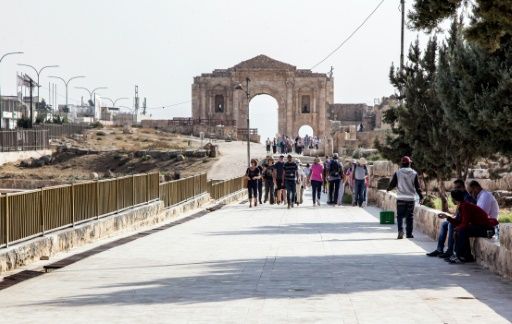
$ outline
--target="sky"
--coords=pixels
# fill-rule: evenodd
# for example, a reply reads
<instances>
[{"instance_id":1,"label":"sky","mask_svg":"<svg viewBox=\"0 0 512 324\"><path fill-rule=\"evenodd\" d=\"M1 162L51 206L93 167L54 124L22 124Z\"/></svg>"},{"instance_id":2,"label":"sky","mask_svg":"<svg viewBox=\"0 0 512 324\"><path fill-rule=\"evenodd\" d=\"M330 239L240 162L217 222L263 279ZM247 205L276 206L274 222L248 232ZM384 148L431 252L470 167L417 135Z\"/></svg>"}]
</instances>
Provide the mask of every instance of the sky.
<instances>
[{"instance_id":1,"label":"sky","mask_svg":"<svg viewBox=\"0 0 512 324\"><path fill-rule=\"evenodd\" d=\"M22 63L40 66L58 64L59 68L44 70L41 79L41 97L48 98L48 81L58 83L59 105L65 102L64 84L46 77L52 74L66 78L84 74L86 78L72 81L69 90L70 103L79 103L81 97L88 99L88 93L73 87L80 86L91 88L106 86L107 90L97 91L101 95L113 98L126 97L133 98L134 86L139 85L139 97L147 97L149 112L154 118L166 118L191 116L191 85L195 76L220 68L228 68L260 54L306 69L313 67L342 42L368 15L378 4L380 0L173 0L0 0L0 55L12 51L25 51L23 55L9 56L0 64L0 83L3 95L15 95L16 72L34 73L16 64ZM334 66L335 103L365 103L373 105L374 99L389 95L394 92L387 79L391 62L399 63L400 50L400 21L399 0L386 0L365 26L335 54L313 70L326 73ZM251 117L255 118L253 126L277 125L277 121L268 123L269 119L276 119L277 114L272 106L274 99L256 97L251 104ZM417 38L417 32L406 30L406 46ZM119 105L133 106L133 99L120 101ZM183 103L169 108L161 109L161 106Z\"/></svg>"}]
</instances>

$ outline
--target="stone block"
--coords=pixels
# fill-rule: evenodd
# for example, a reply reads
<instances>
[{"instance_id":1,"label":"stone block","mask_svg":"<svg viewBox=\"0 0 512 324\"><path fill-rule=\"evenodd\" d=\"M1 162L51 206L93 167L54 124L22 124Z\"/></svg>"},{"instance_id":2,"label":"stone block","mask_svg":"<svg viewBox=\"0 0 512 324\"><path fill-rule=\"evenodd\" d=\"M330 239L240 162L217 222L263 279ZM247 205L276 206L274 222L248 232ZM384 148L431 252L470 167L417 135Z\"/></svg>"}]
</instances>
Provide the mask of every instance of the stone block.
<instances>
[{"instance_id":1,"label":"stone block","mask_svg":"<svg viewBox=\"0 0 512 324\"><path fill-rule=\"evenodd\" d=\"M474 169L472 170L473 174L473 177L476 179L489 179L490 175L489 170L487 169Z\"/></svg>"},{"instance_id":2,"label":"stone block","mask_svg":"<svg viewBox=\"0 0 512 324\"><path fill-rule=\"evenodd\" d=\"M500 228L499 238L500 240L500 245L511 251L512 251L512 224L500 224L499 228Z\"/></svg>"}]
</instances>

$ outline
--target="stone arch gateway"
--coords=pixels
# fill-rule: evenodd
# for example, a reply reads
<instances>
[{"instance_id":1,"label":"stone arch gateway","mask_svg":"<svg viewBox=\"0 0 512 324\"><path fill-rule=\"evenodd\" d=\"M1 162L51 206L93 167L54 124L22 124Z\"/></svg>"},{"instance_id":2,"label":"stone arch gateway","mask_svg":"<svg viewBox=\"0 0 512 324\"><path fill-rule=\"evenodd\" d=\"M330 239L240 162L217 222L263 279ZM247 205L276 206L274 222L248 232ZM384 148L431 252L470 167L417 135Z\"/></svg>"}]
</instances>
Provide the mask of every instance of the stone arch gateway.
<instances>
[{"instance_id":1,"label":"stone arch gateway","mask_svg":"<svg viewBox=\"0 0 512 324\"><path fill-rule=\"evenodd\" d=\"M249 86L250 100L257 95L266 94L276 99L278 103L278 133L290 136L295 136L302 125L306 124L311 125L316 135L323 137L327 136L328 118L326 114L329 105L333 104L334 90L332 77L322 73L316 73L306 69L298 69L292 65L281 62L264 55L260 55L227 69L217 69L212 72L195 77L192 87L192 117L196 119L233 121L238 129L245 129L249 106L246 94L242 91L234 90L237 84L245 85L245 81L247 77L251 80Z\"/></svg>"}]
</instances>

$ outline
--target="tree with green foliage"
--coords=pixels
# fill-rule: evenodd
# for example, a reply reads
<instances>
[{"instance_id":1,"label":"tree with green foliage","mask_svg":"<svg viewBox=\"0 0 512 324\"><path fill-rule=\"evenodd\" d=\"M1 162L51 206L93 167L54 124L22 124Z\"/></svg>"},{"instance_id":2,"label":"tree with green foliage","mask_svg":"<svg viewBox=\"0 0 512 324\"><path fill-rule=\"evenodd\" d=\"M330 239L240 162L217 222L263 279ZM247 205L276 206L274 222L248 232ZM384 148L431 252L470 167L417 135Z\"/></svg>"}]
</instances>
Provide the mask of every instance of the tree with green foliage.
<instances>
[{"instance_id":1,"label":"tree with green foliage","mask_svg":"<svg viewBox=\"0 0 512 324\"><path fill-rule=\"evenodd\" d=\"M403 93L402 104L389 110L385 117L387 121L392 123L394 136L388 137L386 145L380 147L384 156L397 161L400 155L412 155L415 167L423 178L426 190L430 180L437 179L444 209L448 208L444 181L451 178L452 172L452 162L451 149L456 143L450 142L451 129L445 124L444 111L438 98L437 91L437 67L436 63L438 48L436 37L430 39L424 52L422 53L418 40L411 46L408 56L408 62L402 71L391 66L390 79L395 88Z\"/></svg>"},{"instance_id":2,"label":"tree with green foliage","mask_svg":"<svg viewBox=\"0 0 512 324\"><path fill-rule=\"evenodd\" d=\"M439 62L438 95L446 114L447 120L452 127L458 130L458 140L465 145L459 149L465 152L458 154L463 158L457 162L458 171L464 171L475 162L475 158L490 157L497 153L508 155L512 154L512 139L510 135L512 131L512 42L503 43L501 47L493 53L489 53L477 45L467 42L461 31L463 22L453 22L449 39L440 51ZM459 172L459 176L465 176Z\"/></svg>"},{"instance_id":3,"label":"tree with green foliage","mask_svg":"<svg viewBox=\"0 0 512 324\"><path fill-rule=\"evenodd\" d=\"M457 16L459 11L465 9L471 10L472 14L471 20L465 31L465 36L471 41L490 52L494 52L498 49L512 37L512 2L509 0L477 0L473 1L461 0L416 0L413 5L413 9L408 15L411 22L411 26L418 30L426 30L431 31L439 26L446 19Z\"/></svg>"}]
</instances>

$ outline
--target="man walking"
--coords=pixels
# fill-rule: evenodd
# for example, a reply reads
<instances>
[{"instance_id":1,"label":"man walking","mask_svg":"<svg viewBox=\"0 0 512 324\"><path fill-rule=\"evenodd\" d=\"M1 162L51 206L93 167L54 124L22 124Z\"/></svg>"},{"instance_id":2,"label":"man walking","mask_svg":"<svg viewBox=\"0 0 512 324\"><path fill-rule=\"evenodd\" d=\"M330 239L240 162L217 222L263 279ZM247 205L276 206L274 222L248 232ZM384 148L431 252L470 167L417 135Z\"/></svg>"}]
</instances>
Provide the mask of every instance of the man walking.
<instances>
[{"instance_id":1,"label":"man walking","mask_svg":"<svg viewBox=\"0 0 512 324\"><path fill-rule=\"evenodd\" d=\"M368 176L368 170L366 165L367 163L366 159L360 158L357 163L353 167L354 169L352 175L354 179L354 205L359 205L357 206L362 207L363 203L366 199L365 200L366 192L366 180Z\"/></svg>"},{"instance_id":2,"label":"man walking","mask_svg":"<svg viewBox=\"0 0 512 324\"><path fill-rule=\"evenodd\" d=\"M287 155L287 161L284 165L285 181L285 185L287 193L288 209L294 206L296 199L296 184L298 177L298 168L296 163L292 160L292 155Z\"/></svg>"},{"instance_id":3,"label":"man walking","mask_svg":"<svg viewBox=\"0 0 512 324\"><path fill-rule=\"evenodd\" d=\"M406 218L406 238L413 238L413 217L415 202L415 195L418 194L421 203L423 199L416 171L414 171L411 167L412 160L408 156L404 156L401 160L401 167L394 175L386 191L394 190L392 189L397 188L397 217L398 235L397 239L403 239L404 234L403 227L403 219Z\"/></svg>"},{"instance_id":4,"label":"man walking","mask_svg":"<svg viewBox=\"0 0 512 324\"><path fill-rule=\"evenodd\" d=\"M338 199L340 183L344 173L343 168L338 159L338 154L334 152L333 158L329 165L329 197L328 204L332 204L334 205L337 203Z\"/></svg>"}]
</instances>

